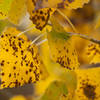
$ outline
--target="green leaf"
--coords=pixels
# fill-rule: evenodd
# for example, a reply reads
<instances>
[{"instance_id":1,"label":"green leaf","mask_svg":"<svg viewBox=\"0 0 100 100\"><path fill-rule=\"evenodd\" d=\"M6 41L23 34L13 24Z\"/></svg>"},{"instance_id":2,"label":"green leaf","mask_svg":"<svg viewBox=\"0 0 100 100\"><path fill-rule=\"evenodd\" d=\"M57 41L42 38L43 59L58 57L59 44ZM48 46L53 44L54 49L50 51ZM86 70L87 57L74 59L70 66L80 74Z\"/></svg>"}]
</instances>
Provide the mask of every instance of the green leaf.
<instances>
[{"instance_id":1,"label":"green leaf","mask_svg":"<svg viewBox=\"0 0 100 100\"><path fill-rule=\"evenodd\" d=\"M59 82L55 81L56 82L51 83L49 87L47 89L45 93L40 100L61 100L62 95L63 96L67 96L68 92L68 91L65 84L63 82Z\"/></svg>"},{"instance_id":2,"label":"green leaf","mask_svg":"<svg viewBox=\"0 0 100 100\"><path fill-rule=\"evenodd\" d=\"M1 20L0 23L0 32L2 32L6 26L9 26L11 24L6 20Z\"/></svg>"}]
</instances>

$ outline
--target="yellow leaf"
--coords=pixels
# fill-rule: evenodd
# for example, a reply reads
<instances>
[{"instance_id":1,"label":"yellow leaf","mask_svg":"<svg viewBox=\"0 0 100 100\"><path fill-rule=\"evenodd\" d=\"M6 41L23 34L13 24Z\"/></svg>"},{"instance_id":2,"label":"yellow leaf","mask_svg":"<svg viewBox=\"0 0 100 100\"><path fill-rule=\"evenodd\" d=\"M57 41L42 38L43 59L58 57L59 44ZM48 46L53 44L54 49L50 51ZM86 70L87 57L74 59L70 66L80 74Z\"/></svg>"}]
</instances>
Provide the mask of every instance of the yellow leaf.
<instances>
[{"instance_id":1,"label":"yellow leaf","mask_svg":"<svg viewBox=\"0 0 100 100\"><path fill-rule=\"evenodd\" d=\"M20 95L16 96L15 96L10 99L11 100L27 100L24 96Z\"/></svg>"},{"instance_id":2,"label":"yellow leaf","mask_svg":"<svg viewBox=\"0 0 100 100\"><path fill-rule=\"evenodd\" d=\"M36 45L33 44L32 47L29 48L31 41L28 40L26 36L22 35L21 37L17 37L17 33L18 35L20 32L14 28L8 28L2 33L0 41L0 61L1 67L0 65L1 73L0 71L1 75L0 77L1 79L1 88L4 88L11 87L9 88L21 86L28 83L34 83L40 80L41 76L41 72L40 68L42 64L41 65L41 61L39 55L38 50L36 46Z\"/></svg>"},{"instance_id":3,"label":"yellow leaf","mask_svg":"<svg viewBox=\"0 0 100 100\"><path fill-rule=\"evenodd\" d=\"M92 68L90 69L76 70L77 80L77 88L75 92L75 100L100 100L100 68Z\"/></svg>"},{"instance_id":4,"label":"yellow leaf","mask_svg":"<svg viewBox=\"0 0 100 100\"><path fill-rule=\"evenodd\" d=\"M68 91L70 91L68 95L68 96L70 99L73 92L76 88L76 77L74 72L69 70L67 70L60 66L61 65L57 63L51 59L51 55L50 50L48 43L48 41L44 43L41 45L41 55L44 63L48 72L50 77L43 81L37 84L36 83L36 88L40 94L44 93L45 89L47 89L47 87L52 81L56 80L66 82L66 86L68 86ZM43 87L42 84L45 84Z\"/></svg>"},{"instance_id":5,"label":"yellow leaf","mask_svg":"<svg viewBox=\"0 0 100 100\"><path fill-rule=\"evenodd\" d=\"M55 78L50 76L48 77L44 80L41 81L36 84L35 85L35 95L43 95L50 84L54 81L55 81Z\"/></svg>"},{"instance_id":6,"label":"yellow leaf","mask_svg":"<svg viewBox=\"0 0 100 100\"><path fill-rule=\"evenodd\" d=\"M41 2L44 4L41 4L45 7L53 7L54 8L58 6L56 5L58 5L63 1L61 0L46 0L48 1L44 0Z\"/></svg>"},{"instance_id":7,"label":"yellow leaf","mask_svg":"<svg viewBox=\"0 0 100 100\"><path fill-rule=\"evenodd\" d=\"M52 0L46 0L48 1L44 0L43 1L43 5L46 7L55 7L62 8L66 7L72 9L82 8L84 4L88 3L90 0L54 0L56 1Z\"/></svg>"},{"instance_id":8,"label":"yellow leaf","mask_svg":"<svg viewBox=\"0 0 100 100\"><path fill-rule=\"evenodd\" d=\"M38 29L42 30L46 25L48 23L49 17L53 14L57 7L56 8L56 4L59 8L60 5L68 5L68 7L73 8L77 8L83 6L83 4L88 2L90 0L86 0L82 1L84 0L79 1L79 0L74 1L70 2L72 1L68 1L64 0L66 1L59 0L53 1L55 0L50 0L44 1L44 0L41 2L42 1L31 0L27 0L27 9L30 15L30 19L32 20L33 24L35 24L37 29Z\"/></svg>"},{"instance_id":9,"label":"yellow leaf","mask_svg":"<svg viewBox=\"0 0 100 100\"><path fill-rule=\"evenodd\" d=\"M50 51L51 57L53 61L60 64L61 66L70 70L74 70L78 68L79 68L78 56L74 47L74 45L72 41L72 37L71 36L68 40L67 38L66 40L67 36L62 34L61 32L61 34L54 32L50 34L48 34L48 39Z\"/></svg>"},{"instance_id":10,"label":"yellow leaf","mask_svg":"<svg viewBox=\"0 0 100 100\"><path fill-rule=\"evenodd\" d=\"M66 6L67 7L73 9L82 8L84 4L88 3L90 0L65 0L64 3Z\"/></svg>"},{"instance_id":11,"label":"yellow leaf","mask_svg":"<svg viewBox=\"0 0 100 100\"><path fill-rule=\"evenodd\" d=\"M55 10L56 9L51 8L47 8L35 9L36 5L35 6L36 2L33 0L27 0L27 9L30 15L30 18L33 23L34 24L35 24L37 29L42 30L47 24L50 17L53 13Z\"/></svg>"},{"instance_id":12,"label":"yellow leaf","mask_svg":"<svg viewBox=\"0 0 100 100\"><path fill-rule=\"evenodd\" d=\"M93 52L94 51L93 59L90 61L90 64L93 64L100 63L100 45L96 44L94 44L94 48L92 49L95 49L91 51Z\"/></svg>"},{"instance_id":13,"label":"yellow leaf","mask_svg":"<svg viewBox=\"0 0 100 100\"><path fill-rule=\"evenodd\" d=\"M0 0L0 20L3 19L7 18L10 7L13 0Z\"/></svg>"},{"instance_id":14,"label":"yellow leaf","mask_svg":"<svg viewBox=\"0 0 100 100\"><path fill-rule=\"evenodd\" d=\"M35 11L34 10L31 16L30 14L30 19L32 20L33 24L35 24L37 29L38 29L42 30L48 23L50 17L55 10L52 8L41 8L43 9L39 9Z\"/></svg>"},{"instance_id":15,"label":"yellow leaf","mask_svg":"<svg viewBox=\"0 0 100 100\"><path fill-rule=\"evenodd\" d=\"M99 63L100 61L100 45L96 44L93 44L93 43L89 45L88 46L86 49L86 53L88 60L89 58L90 63Z\"/></svg>"},{"instance_id":16,"label":"yellow leaf","mask_svg":"<svg viewBox=\"0 0 100 100\"><path fill-rule=\"evenodd\" d=\"M19 24L19 22L26 13L26 0L14 0L11 5L8 17L11 22L15 24Z\"/></svg>"},{"instance_id":17,"label":"yellow leaf","mask_svg":"<svg viewBox=\"0 0 100 100\"><path fill-rule=\"evenodd\" d=\"M55 19L53 15L51 18L52 25L53 27L52 26L52 30L50 33L49 31L47 35L49 47L51 56L51 59L55 62L59 64L63 67L70 70L74 70L78 68L79 68L78 56L75 49L73 41L72 41L74 37L71 37L70 34L69 34L64 30L63 26L61 26L56 18Z\"/></svg>"},{"instance_id":18,"label":"yellow leaf","mask_svg":"<svg viewBox=\"0 0 100 100\"><path fill-rule=\"evenodd\" d=\"M29 11L30 17L33 13L33 10L35 10L35 5L36 7L35 3L36 4L35 0L27 0L26 3L28 13Z\"/></svg>"}]
</instances>

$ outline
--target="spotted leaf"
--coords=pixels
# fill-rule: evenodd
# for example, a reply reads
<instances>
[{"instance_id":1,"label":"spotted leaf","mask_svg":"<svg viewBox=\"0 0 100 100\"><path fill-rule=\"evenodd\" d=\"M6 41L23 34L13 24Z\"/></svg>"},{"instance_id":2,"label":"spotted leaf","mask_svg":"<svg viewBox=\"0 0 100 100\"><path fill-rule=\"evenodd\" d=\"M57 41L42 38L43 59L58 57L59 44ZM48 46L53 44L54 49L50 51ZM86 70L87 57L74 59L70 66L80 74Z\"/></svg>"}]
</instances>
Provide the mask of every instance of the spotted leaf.
<instances>
[{"instance_id":1,"label":"spotted leaf","mask_svg":"<svg viewBox=\"0 0 100 100\"><path fill-rule=\"evenodd\" d=\"M66 33L62 33L54 31L50 31L52 32L48 33L48 39L50 50L52 60L58 63L63 67L68 69L71 70L77 69L79 66L78 60L77 57L78 57L76 51L74 47L74 45L72 41L72 37L69 37Z\"/></svg>"},{"instance_id":2,"label":"spotted leaf","mask_svg":"<svg viewBox=\"0 0 100 100\"><path fill-rule=\"evenodd\" d=\"M40 76L40 71L41 61L39 57L38 50L36 46L36 45L33 44L32 47L29 48L31 41L28 40L24 35L20 37L15 36L20 33L19 32L19 31L14 28L8 28L2 33L0 41L0 66L1 64L0 68L1 72L0 71L1 75L0 74L1 82L1 88L4 88L11 87L9 88L21 86L28 83L34 83L40 80L41 74Z\"/></svg>"},{"instance_id":3,"label":"spotted leaf","mask_svg":"<svg viewBox=\"0 0 100 100\"><path fill-rule=\"evenodd\" d=\"M96 44L92 44L88 45L88 47L86 49L86 55L90 62L91 63L95 64L93 63L99 63L100 61L100 45Z\"/></svg>"},{"instance_id":4,"label":"spotted leaf","mask_svg":"<svg viewBox=\"0 0 100 100\"><path fill-rule=\"evenodd\" d=\"M43 0L43 5L46 7L52 7L65 8L66 7L72 9L82 8L84 4L88 3L90 0L54 0L56 1L52 0Z\"/></svg>"},{"instance_id":5,"label":"spotted leaf","mask_svg":"<svg viewBox=\"0 0 100 100\"><path fill-rule=\"evenodd\" d=\"M41 8L37 9L36 10L36 6L37 8L35 0L27 0L27 9L30 15L30 18L33 23L34 24L35 24L37 29L42 30L46 25L47 24L50 17L55 10L56 9L50 8L43 8L39 9Z\"/></svg>"},{"instance_id":6,"label":"spotted leaf","mask_svg":"<svg viewBox=\"0 0 100 100\"><path fill-rule=\"evenodd\" d=\"M92 68L90 69L78 70L76 71L77 79L77 88L75 92L75 100L99 100L100 98L100 79L99 81L100 77L100 68Z\"/></svg>"},{"instance_id":7,"label":"spotted leaf","mask_svg":"<svg viewBox=\"0 0 100 100\"><path fill-rule=\"evenodd\" d=\"M32 20L33 24L35 24L37 29L38 29L42 30L47 24L49 20L50 17L54 11L52 10L54 9L48 8L44 8L37 10L33 12L32 16L29 18Z\"/></svg>"}]
</instances>

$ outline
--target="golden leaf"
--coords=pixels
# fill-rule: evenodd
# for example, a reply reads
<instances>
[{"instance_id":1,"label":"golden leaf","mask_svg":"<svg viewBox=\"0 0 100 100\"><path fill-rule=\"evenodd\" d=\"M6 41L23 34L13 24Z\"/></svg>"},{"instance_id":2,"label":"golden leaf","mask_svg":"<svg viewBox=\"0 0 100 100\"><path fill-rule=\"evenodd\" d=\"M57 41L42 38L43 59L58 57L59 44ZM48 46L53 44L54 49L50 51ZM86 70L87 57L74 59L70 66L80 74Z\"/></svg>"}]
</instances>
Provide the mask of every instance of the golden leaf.
<instances>
[{"instance_id":1,"label":"golden leaf","mask_svg":"<svg viewBox=\"0 0 100 100\"><path fill-rule=\"evenodd\" d=\"M0 20L3 19L7 18L9 10L10 10L10 7L13 0L0 0Z\"/></svg>"},{"instance_id":2,"label":"golden leaf","mask_svg":"<svg viewBox=\"0 0 100 100\"><path fill-rule=\"evenodd\" d=\"M76 70L77 80L77 88L75 92L75 100L99 100L100 98L99 94L100 96L100 68L92 68L90 69Z\"/></svg>"},{"instance_id":3,"label":"golden leaf","mask_svg":"<svg viewBox=\"0 0 100 100\"><path fill-rule=\"evenodd\" d=\"M19 24L19 22L26 13L26 0L13 0L13 1L10 8L9 12L8 17L10 21L11 22L15 24Z\"/></svg>"},{"instance_id":4,"label":"golden leaf","mask_svg":"<svg viewBox=\"0 0 100 100\"><path fill-rule=\"evenodd\" d=\"M37 29L42 30L47 24L50 17L53 13L55 10L56 9L50 8L40 8L36 9L36 4L35 0L27 0L27 9L30 15L30 18L33 23L34 24L35 24Z\"/></svg>"},{"instance_id":5,"label":"golden leaf","mask_svg":"<svg viewBox=\"0 0 100 100\"><path fill-rule=\"evenodd\" d=\"M84 4L88 3L90 0L54 0L56 1L52 0L43 0L43 5L46 7L55 7L62 8L66 7L72 9L82 8Z\"/></svg>"},{"instance_id":6,"label":"golden leaf","mask_svg":"<svg viewBox=\"0 0 100 100\"><path fill-rule=\"evenodd\" d=\"M50 8L41 8L43 9L39 9L35 11L34 10L31 16L30 14L30 19L32 20L33 24L35 24L37 29L38 29L42 30L48 23L48 21L50 17L54 11L54 9Z\"/></svg>"},{"instance_id":7,"label":"golden leaf","mask_svg":"<svg viewBox=\"0 0 100 100\"><path fill-rule=\"evenodd\" d=\"M89 45L88 46L86 49L86 53L88 60L89 58L90 63L94 63L92 64L97 63L99 63L100 61L100 45L98 44L93 44L93 43Z\"/></svg>"},{"instance_id":8,"label":"golden leaf","mask_svg":"<svg viewBox=\"0 0 100 100\"><path fill-rule=\"evenodd\" d=\"M29 48L31 41L30 41L23 35L20 37L15 36L20 33L19 32L19 31L14 28L9 28L7 29L2 33L0 41L0 62L1 68L0 66L1 72L0 71L1 75L1 88L4 88L11 87L9 88L21 86L28 83L34 83L40 80L41 76L40 73L41 73L40 71L41 61L39 56L37 47L34 44Z\"/></svg>"},{"instance_id":9,"label":"golden leaf","mask_svg":"<svg viewBox=\"0 0 100 100\"><path fill-rule=\"evenodd\" d=\"M21 95L16 95L18 96L13 96L13 97L9 99L11 100L27 100L25 97Z\"/></svg>"},{"instance_id":10,"label":"golden leaf","mask_svg":"<svg viewBox=\"0 0 100 100\"><path fill-rule=\"evenodd\" d=\"M79 68L78 57L77 59L78 56L74 47L74 45L72 41L72 37L67 37L67 35L62 33L59 33L53 32L48 34L48 39L50 51L51 57L54 62L55 60L55 62L60 64L61 66L70 70L74 70L78 68Z\"/></svg>"}]
</instances>

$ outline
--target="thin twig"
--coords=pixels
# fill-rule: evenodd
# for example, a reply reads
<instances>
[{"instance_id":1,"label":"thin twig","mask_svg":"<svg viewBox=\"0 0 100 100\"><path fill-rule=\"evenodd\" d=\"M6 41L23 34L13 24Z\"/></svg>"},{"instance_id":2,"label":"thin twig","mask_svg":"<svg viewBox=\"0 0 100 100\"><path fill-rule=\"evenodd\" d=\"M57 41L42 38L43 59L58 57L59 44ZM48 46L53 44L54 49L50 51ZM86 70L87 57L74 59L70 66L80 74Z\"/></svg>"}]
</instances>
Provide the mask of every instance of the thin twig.
<instances>
[{"instance_id":1,"label":"thin twig","mask_svg":"<svg viewBox=\"0 0 100 100\"><path fill-rule=\"evenodd\" d=\"M36 42L38 40L45 35L45 34L46 33L42 34L37 37L31 42L30 46Z\"/></svg>"},{"instance_id":2,"label":"thin twig","mask_svg":"<svg viewBox=\"0 0 100 100\"><path fill-rule=\"evenodd\" d=\"M57 10L59 13L60 14L66 19L71 26L73 30L73 31L77 33L78 31L77 30L70 20L65 14L64 16L64 12L63 14L58 8Z\"/></svg>"},{"instance_id":3,"label":"thin twig","mask_svg":"<svg viewBox=\"0 0 100 100\"><path fill-rule=\"evenodd\" d=\"M18 34L17 37L18 37L23 34L35 28L36 27L32 27L30 28L29 28L26 30Z\"/></svg>"},{"instance_id":4,"label":"thin twig","mask_svg":"<svg viewBox=\"0 0 100 100\"><path fill-rule=\"evenodd\" d=\"M41 41L36 44L38 46L47 41L47 39L45 39Z\"/></svg>"},{"instance_id":5,"label":"thin twig","mask_svg":"<svg viewBox=\"0 0 100 100\"><path fill-rule=\"evenodd\" d=\"M81 66L80 68L83 69L96 68L100 68L100 63L95 63L97 64L90 64Z\"/></svg>"},{"instance_id":6,"label":"thin twig","mask_svg":"<svg viewBox=\"0 0 100 100\"><path fill-rule=\"evenodd\" d=\"M72 36L76 36L90 41L95 43L100 44L100 40L97 40L93 38L86 35L77 33L67 32L68 33Z\"/></svg>"}]
</instances>

